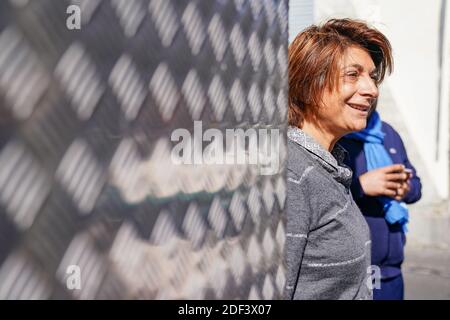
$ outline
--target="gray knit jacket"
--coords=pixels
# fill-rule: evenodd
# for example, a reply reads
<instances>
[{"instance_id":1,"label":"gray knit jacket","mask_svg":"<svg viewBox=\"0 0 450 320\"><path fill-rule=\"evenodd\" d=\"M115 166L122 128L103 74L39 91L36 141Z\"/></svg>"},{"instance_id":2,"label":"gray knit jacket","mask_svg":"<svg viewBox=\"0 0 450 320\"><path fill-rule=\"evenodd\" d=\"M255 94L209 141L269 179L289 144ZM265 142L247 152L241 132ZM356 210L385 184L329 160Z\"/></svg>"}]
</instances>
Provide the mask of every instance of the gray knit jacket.
<instances>
[{"instance_id":1,"label":"gray knit jacket","mask_svg":"<svg viewBox=\"0 0 450 320\"><path fill-rule=\"evenodd\" d=\"M366 222L352 198L350 187L352 171L342 163L345 156L345 150L337 144L331 154L319 145L315 140L297 127L288 127L287 199L286 250L287 275L285 292L287 299L372 299L370 259L370 233Z\"/></svg>"}]
</instances>

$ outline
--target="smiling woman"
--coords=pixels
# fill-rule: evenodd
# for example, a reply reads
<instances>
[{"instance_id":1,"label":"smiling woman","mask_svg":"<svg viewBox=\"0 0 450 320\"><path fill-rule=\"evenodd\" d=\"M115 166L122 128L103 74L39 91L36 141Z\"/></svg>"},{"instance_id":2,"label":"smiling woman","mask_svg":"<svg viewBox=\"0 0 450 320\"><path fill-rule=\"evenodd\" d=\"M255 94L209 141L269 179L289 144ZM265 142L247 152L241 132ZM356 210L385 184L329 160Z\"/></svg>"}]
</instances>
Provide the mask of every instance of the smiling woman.
<instances>
[{"instance_id":1,"label":"smiling woman","mask_svg":"<svg viewBox=\"0 0 450 320\"><path fill-rule=\"evenodd\" d=\"M342 58L341 69L342 78L338 84L338 90L325 90L322 99L322 107L317 108L317 118L319 124L325 129L331 131L335 136L350 131L358 131L364 129L366 125L366 121L371 105L378 95L378 89L375 82L376 78L375 74L376 70L373 62L367 51L356 46L352 46L346 49ZM311 125L310 121L305 121L306 127Z\"/></svg>"},{"instance_id":2,"label":"smiling woman","mask_svg":"<svg viewBox=\"0 0 450 320\"><path fill-rule=\"evenodd\" d=\"M370 262L370 235L368 227L361 213L352 198L350 191L352 172L343 162L346 151L336 143L343 135L366 128L369 111L378 96L378 85L383 79L386 72L391 72L393 63L390 44L384 35L363 22L349 19L333 19L320 26L311 26L296 36L289 48L289 112L287 181L288 185L287 206L287 230L286 251L287 273L286 296L291 299L372 299L372 284Z\"/></svg>"},{"instance_id":3,"label":"smiling woman","mask_svg":"<svg viewBox=\"0 0 450 320\"><path fill-rule=\"evenodd\" d=\"M393 64L390 44L384 35L378 31L369 27L363 22L347 19L331 19L322 26L311 26L296 36L289 48L289 124L301 128L305 125L315 131L319 131L318 135L324 134L330 138L329 131L338 136L342 136L349 132L361 130L365 127L369 108L378 95L377 85L384 79L386 71L391 72ZM327 149L332 150L332 145L324 139ZM354 113L348 108L363 111Z\"/></svg>"}]
</instances>

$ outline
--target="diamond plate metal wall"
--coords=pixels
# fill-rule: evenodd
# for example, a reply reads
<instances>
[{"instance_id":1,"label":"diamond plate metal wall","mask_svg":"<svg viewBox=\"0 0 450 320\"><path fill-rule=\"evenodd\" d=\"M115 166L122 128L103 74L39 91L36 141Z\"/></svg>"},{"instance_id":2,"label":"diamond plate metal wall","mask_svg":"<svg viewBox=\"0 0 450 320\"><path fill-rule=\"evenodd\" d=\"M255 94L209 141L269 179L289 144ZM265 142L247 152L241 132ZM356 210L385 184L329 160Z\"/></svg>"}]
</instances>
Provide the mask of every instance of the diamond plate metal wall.
<instances>
[{"instance_id":1,"label":"diamond plate metal wall","mask_svg":"<svg viewBox=\"0 0 450 320\"><path fill-rule=\"evenodd\" d=\"M171 162L171 133L178 128L194 131L194 120L202 121L203 129L268 128L285 130L287 105L287 0L198 0L78 0L68 1L42 0L36 1L11 0L0 2L0 299L205 299L281 299L285 280L283 259L285 183L283 169L273 175L259 175L250 166L176 165ZM81 8L81 30L68 30L66 8L73 3ZM82 287L73 290L67 287L69 265L80 266ZM280 157L285 158L285 140L282 134Z\"/></svg>"}]
</instances>

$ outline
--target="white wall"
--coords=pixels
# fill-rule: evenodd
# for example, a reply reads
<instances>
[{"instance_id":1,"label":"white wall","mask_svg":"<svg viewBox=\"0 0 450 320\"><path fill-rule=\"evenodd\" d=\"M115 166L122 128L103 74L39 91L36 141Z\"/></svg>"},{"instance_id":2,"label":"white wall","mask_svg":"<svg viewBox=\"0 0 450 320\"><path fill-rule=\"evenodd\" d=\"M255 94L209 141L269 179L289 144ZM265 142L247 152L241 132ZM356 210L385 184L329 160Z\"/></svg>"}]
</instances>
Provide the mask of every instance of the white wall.
<instances>
[{"instance_id":1,"label":"white wall","mask_svg":"<svg viewBox=\"0 0 450 320\"><path fill-rule=\"evenodd\" d=\"M289 3L289 42L291 42L296 35L306 27L314 23L314 0L291 0Z\"/></svg>"},{"instance_id":2,"label":"white wall","mask_svg":"<svg viewBox=\"0 0 450 320\"><path fill-rule=\"evenodd\" d=\"M389 81L393 96L410 134L416 145L440 196L448 197L448 121L448 99L442 100L441 113L438 120L439 82L440 71L438 61L440 5L441 1L409 0L405 8L406 1L397 1L379 0L381 10L380 16L383 26L380 27L390 40L394 50L395 70ZM440 125L440 145L437 145L436 136ZM447 86L443 93L448 95L448 86ZM440 156L436 159L437 150Z\"/></svg>"},{"instance_id":3,"label":"white wall","mask_svg":"<svg viewBox=\"0 0 450 320\"><path fill-rule=\"evenodd\" d=\"M429 177L438 193L436 197L447 198L449 193L449 114L450 66L449 62L450 52L450 11L447 3L447 35L444 42L444 69L441 112L438 120L438 89L440 71L438 62L439 30L441 0L434 0L314 0L315 22L321 22L332 17L346 17L363 19L376 27L386 35L393 45L394 61L394 74L385 81L389 87L397 108L398 117L402 118L411 139L418 148L418 152L427 170ZM438 146L436 140L438 121L440 125L440 141ZM293 3L299 0L291 0L291 8ZM439 159L435 158L438 149Z\"/></svg>"}]
</instances>

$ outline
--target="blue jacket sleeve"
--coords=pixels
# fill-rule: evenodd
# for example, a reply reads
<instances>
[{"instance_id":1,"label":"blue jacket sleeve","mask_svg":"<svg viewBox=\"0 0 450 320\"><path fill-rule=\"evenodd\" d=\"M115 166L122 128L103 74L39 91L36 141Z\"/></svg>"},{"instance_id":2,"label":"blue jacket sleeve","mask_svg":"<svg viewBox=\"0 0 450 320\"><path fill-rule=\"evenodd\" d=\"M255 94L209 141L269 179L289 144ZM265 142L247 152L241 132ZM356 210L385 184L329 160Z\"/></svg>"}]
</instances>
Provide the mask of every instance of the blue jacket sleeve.
<instances>
[{"instance_id":1,"label":"blue jacket sleeve","mask_svg":"<svg viewBox=\"0 0 450 320\"><path fill-rule=\"evenodd\" d=\"M352 179L352 183L350 189L353 197L355 201L359 201L361 199L366 196L363 190L359 179L359 175L354 174Z\"/></svg>"},{"instance_id":2,"label":"blue jacket sleeve","mask_svg":"<svg viewBox=\"0 0 450 320\"><path fill-rule=\"evenodd\" d=\"M398 133L397 135L399 142L399 146L402 157L402 162L405 166L407 168L411 169L413 175L410 181L411 188L404 198L403 201L408 204L414 203L421 199L421 187L422 189L421 181L417 174L415 167L411 163L408 158L407 153L402 140Z\"/></svg>"}]
</instances>

